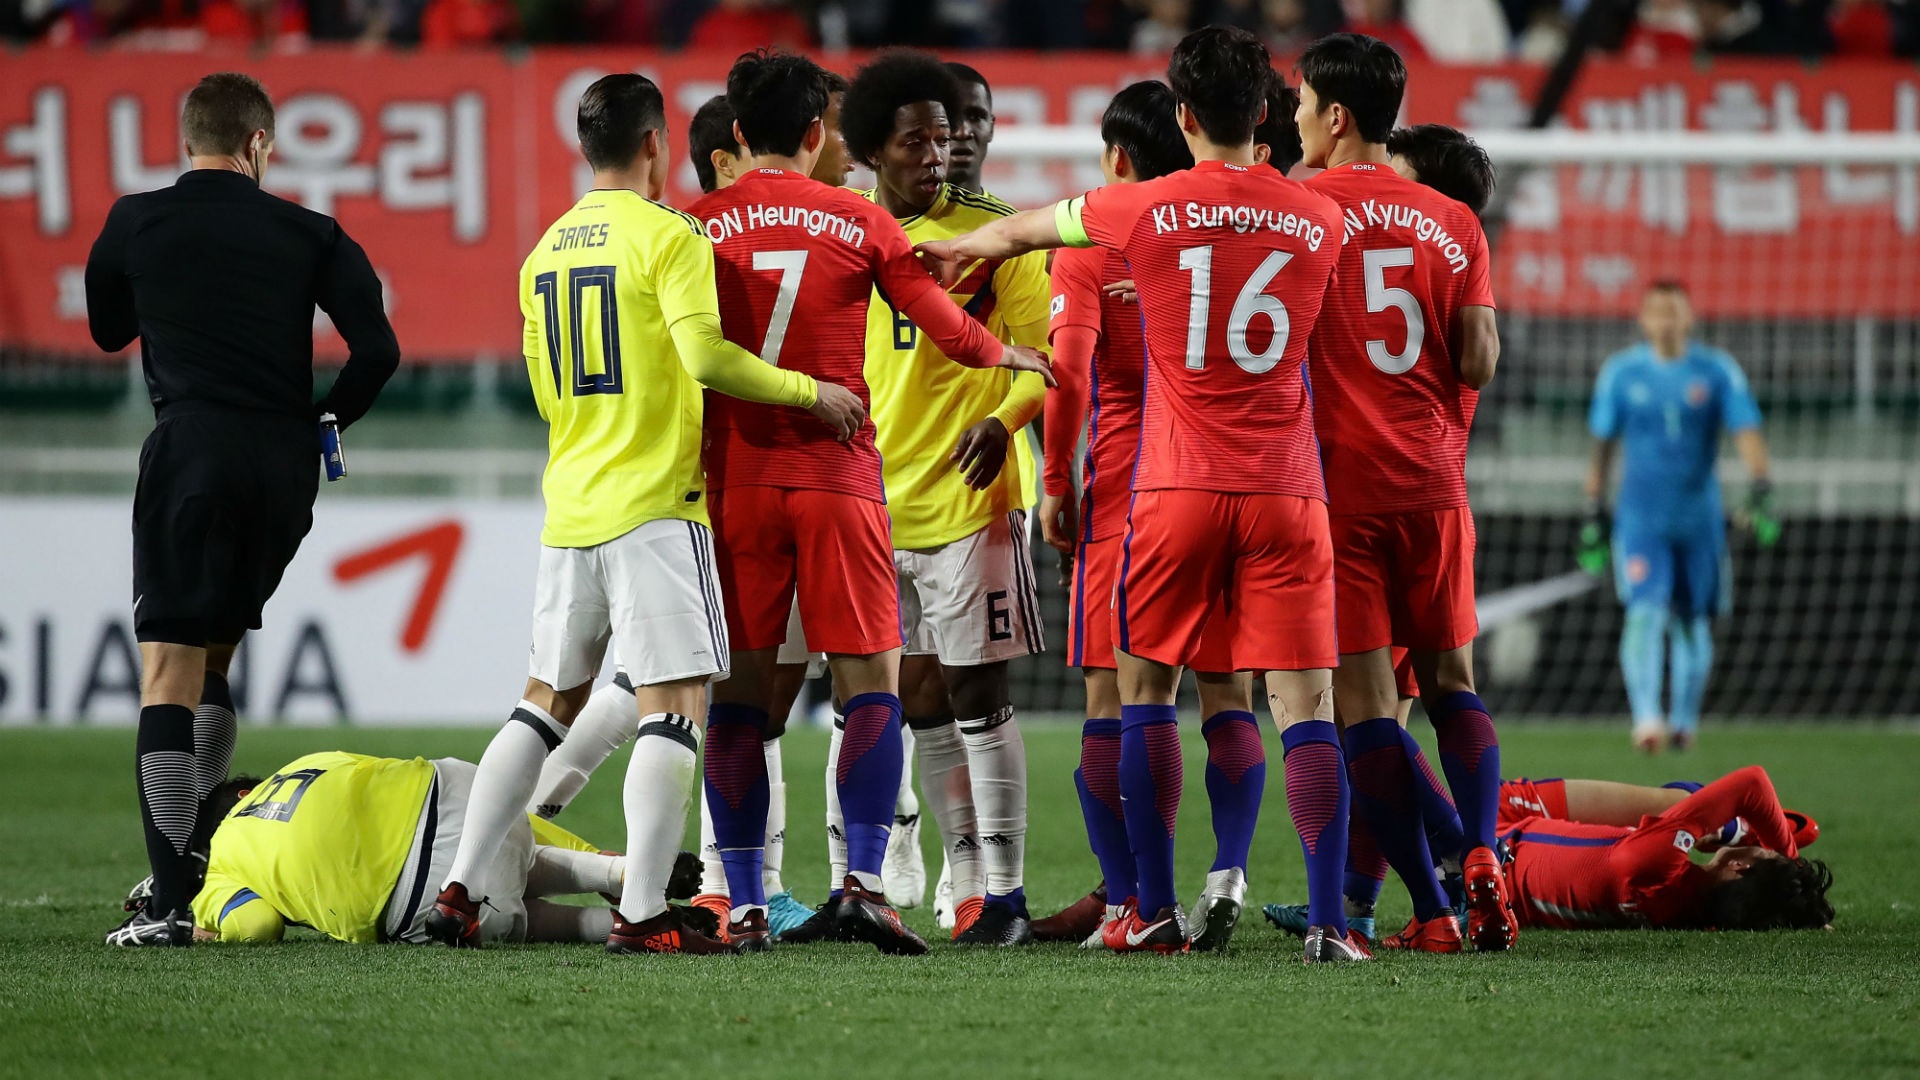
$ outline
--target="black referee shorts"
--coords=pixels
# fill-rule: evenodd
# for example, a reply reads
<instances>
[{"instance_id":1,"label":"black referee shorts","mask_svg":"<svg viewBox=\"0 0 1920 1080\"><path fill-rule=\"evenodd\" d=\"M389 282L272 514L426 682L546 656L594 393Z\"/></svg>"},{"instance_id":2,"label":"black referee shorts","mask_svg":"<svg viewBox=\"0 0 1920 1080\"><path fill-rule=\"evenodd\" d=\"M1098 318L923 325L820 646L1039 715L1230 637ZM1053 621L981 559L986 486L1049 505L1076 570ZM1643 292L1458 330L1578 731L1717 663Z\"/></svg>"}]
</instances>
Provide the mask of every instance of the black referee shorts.
<instances>
[{"instance_id":1,"label":"black referee shorts","mask_svg":"<svg viewBox=\"0 0 1920 1080\"><path fill-rule=\"evenodd\" d=\"M200 646L237 643L246 630L260 628L262 610L311 526L319 469L317 430L312 420L170 405L143 445L133 511L134 628L138 640Z\"/></svg>"}]
</instances>

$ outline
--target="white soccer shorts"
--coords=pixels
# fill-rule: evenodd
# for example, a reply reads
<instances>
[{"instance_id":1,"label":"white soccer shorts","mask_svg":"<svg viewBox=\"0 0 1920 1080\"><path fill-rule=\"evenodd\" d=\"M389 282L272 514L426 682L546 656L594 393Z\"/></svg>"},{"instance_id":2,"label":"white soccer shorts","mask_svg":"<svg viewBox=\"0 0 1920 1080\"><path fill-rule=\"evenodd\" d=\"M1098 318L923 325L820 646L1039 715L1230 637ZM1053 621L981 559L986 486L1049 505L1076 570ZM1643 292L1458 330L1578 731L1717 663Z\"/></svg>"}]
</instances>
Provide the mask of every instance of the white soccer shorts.
<instances>
[{"instance_id":1,"label":"white soccer shorts","mask_svg":"<svg viewBox=\"0 0 1920 1080\"><path fill-rule=\"evenodd\" d=\"M420 944L432 942L425 928L438 884L449 873L463 833L476 765L457 758L434 759L435 778L417 825L414 841L383 917L383 930L387 941ZM536 842L527 816L518 815L482 874L488 896L480 906L481 937L485 943L524 941L528 929L524 895Z\"/></svg>"},{"instance_id":2,"label":"white soccer shorts","mask_svg":"<svg viewBox=\"0 0 1920 1080\"><path fill-rule=\"evenodd\" d=\"M589 548L542 548L536 590L529 675L560 691L586 683L598 675L610 640L633 686L641 686L698 677L725 676L729 653L711 532L704 524L665 518L648 522L611 541Z\"/></svg>"},{"instance_id":3,"label":"white soccer shorts","mask_svg":"<svg viewBox=\"0 0 1920 1080\"><path fill-rule=\"evenodd\" d=\"M1024 510L1014 510L1003 519L957 541L929 550L894 550L906 655L936 655L942 664L955 667L976 666L1042 652L1045 648Z\"/></svg>"}]
</instances>

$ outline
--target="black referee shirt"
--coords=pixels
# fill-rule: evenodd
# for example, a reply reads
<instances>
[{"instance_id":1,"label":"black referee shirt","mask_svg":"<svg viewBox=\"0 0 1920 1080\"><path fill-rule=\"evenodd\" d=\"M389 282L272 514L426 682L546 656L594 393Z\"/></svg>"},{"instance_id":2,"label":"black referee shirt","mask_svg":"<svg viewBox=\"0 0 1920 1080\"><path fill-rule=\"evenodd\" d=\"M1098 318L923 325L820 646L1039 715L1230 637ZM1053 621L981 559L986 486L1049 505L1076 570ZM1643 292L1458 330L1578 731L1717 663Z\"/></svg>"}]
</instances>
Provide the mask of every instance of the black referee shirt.
<instances>
[{"instance_id":1,"label":"black referee shirt","mask_svg":"<svg viewBox=\"0 0 1920 1080\"><path fill-rule=\"evenodd\" d=\"M91 336L102 349L115 352L140 338L145 376L157 414L176 404L207 404L254 412L310 417L332 411L344 426L362 417L399 363L398 343L383 310L381 286L362 248L330 218L265 192L244 173L199 168L186 173L170 188L129 195L116 201L89 256L85 275ZM349 359L328 396L316 407L313 401L312 340L315 305L328 314L349 348Z\"/></svg>"}]
</instances>

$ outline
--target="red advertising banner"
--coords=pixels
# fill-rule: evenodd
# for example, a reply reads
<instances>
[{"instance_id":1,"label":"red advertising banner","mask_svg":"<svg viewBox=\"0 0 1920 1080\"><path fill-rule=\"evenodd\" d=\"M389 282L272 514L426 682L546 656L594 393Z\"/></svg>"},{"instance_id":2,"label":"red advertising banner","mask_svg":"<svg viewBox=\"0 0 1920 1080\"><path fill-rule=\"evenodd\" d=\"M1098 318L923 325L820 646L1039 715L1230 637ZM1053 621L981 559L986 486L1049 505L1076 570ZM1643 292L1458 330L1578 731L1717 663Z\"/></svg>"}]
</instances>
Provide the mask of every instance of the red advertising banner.
<instances>
[{"instance_id":1,"label":"red advertising banner","mask_svg":"<svg viewBox=\"0 0 1920 1080\"><path fill-rule=\"evenodd\" d=\"M278 56L97 52L47 49L14 54L0 68L0 346L90 355L82 274L89 246L115 197L169 184L181 168L178 105L206 71L237 68L260 77L278 102L278 131L267 187L335 217L367 250L387 285L391 314L409 359L431 362L514 355L520 339L514 275L529 244L587 182L572 131L578 93L603 73L631 68L653 76L666 91L676 159L674 200L695 193L682 138L691 110L723 87L726 58L595 49L451 54L319 51ZM1920 191L1915 165L1881 168L1711 169L1622 165L1537 169L1518 178L1509 226L1495 254L1499 300L1509 312L1605 316L1629 310L1639 285L1658 277L1686 278L1707 314L1730 316L1914 315L1920 308ZM1920 73L1909 65L1864 63L1822 67L1761 63L1649 67L1608 60L1588 67L1564 113L1573 127L1633 131L1920 130ZM993 84L1001 124L1093 124L1115 88L1160 73L1156 62L1119 55L969 55ZM1415 65L1405 118L1489 130L1519 127L1545 72L1523 65L1471 68ZM994 161L988 187L1016 205L1038 205L1100 183L1097 162ZM338 353L339 343L320 317L315 340L322 353Z\"/></svg>"}]
</instances>

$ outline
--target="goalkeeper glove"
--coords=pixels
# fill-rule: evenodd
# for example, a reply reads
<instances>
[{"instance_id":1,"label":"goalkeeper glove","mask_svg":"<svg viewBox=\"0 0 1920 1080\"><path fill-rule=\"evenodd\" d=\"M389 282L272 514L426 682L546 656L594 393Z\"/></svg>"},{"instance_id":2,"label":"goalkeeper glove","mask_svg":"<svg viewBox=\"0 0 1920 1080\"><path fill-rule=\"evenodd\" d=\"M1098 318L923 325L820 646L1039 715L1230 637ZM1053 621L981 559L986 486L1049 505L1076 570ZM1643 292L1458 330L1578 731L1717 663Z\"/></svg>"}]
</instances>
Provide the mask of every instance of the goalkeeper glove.
<instances>
[{"instance_id":1,"label":"goalkeeper glove","mask_svg":"<svg viewBox=\"0 0 1920 1080\"><path fill-rule=\"evenodd\" d=\"M1610 521L1603 503L1596 499L1589 506L1579 531L1576 552L1576 560L1581 569L1595 576L1604 576L1608 565L1610 552Z\"/></svg>"},{"instance_id":2,"label":"goalkeeper glove","mask_svg":"<svg viewBox=\"0 0 1920 1080\"><path fill-rule=\"evenodd\" d=\"M1781 522L1774 513L1772 486L1767 477L1758 477L1753 480L1740 515L1741 523L1750 530L1761 548L1771 548L1778 540L1782 530Z\"/></svg>"}]
</instances>

